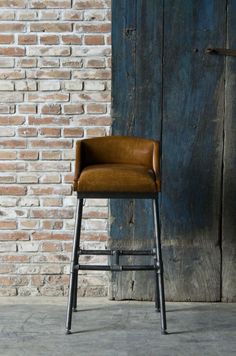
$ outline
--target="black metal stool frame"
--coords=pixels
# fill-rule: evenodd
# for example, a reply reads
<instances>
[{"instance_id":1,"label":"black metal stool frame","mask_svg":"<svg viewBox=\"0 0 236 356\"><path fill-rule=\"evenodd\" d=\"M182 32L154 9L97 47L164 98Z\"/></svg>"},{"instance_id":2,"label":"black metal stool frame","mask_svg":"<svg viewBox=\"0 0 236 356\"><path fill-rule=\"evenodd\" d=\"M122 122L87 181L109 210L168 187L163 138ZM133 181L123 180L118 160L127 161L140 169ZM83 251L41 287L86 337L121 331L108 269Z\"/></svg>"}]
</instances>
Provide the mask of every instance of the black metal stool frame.
<instances>
[{"instance_id":1,"label":"black metal stool frame","mask_svg":"<svg viewBox=\"0 0 236 356\"><path fill-rule=\"evenodd\" d=\"M158 193L107 193L77 192L77 198L76 217L74 235L72 254L70 272L69 290L66 323L66 334L71 334L72 314L72 310L76 311L77 305L77 297L78 275L78 270L103 270L110 271L145 270L155 270L155 276L156 287L155 298L155 303L156 311L160 312L161 326L161 330L162 334L167 334L166 310L165 305L164 280L160 230L160 224L158 200ZM83 205L83 200L87 198L134 199L152 199L153 203L154 229L155 233L154 244L155 248L152 250L144 250L140 251L128 250L80 250L80 240ZM85 265L79 264L79 255L111 255L115 256L115 265ZM154 259L154 265L119 265L119 255L152 255Z\"/></svg>"}]
</instances>

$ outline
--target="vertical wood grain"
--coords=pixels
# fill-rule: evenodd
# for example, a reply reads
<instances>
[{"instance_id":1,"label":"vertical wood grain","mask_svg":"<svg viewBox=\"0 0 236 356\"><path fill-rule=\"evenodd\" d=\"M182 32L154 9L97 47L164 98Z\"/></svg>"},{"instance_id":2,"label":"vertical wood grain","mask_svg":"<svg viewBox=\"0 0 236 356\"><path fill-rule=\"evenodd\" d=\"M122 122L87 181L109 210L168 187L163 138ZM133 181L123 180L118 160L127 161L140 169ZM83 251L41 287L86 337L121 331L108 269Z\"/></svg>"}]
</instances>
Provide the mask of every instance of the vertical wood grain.
<instances>
[{"instance_id":1,"label":"vertical wood grain","mask_svg":"<svg viewBox=\"0 0 236 356\"><path fill-rule=\"evenodd\" d=\"M225 112L224 151L224 161L223 192L223 207L222 211L223 215L222 220L222 301L236 302L236 122L235 118L236 114L236 103L235 99L236 87L236 58L232 57L226 57L226 108ZM227 31L227 48L234 49L236 48L236 1L228 0L227 18L228 22Z\"/></svg>"},{"instance_id":2,"label":"vertical wood grain","mask_svg":"<svg viewBox=\"0 0 236 356\"><path fill-rule=\"evenodd\" d=\"M162 43L162 1L151 0L147 1L143 0L127 1L113 1L112 17L113 21L112 37L113 47L112 113L113 119L112 134L117 135L132 135L156 139L160 138L161 119ZM142 200L111 200L111 234L110 247L129 248L139 249L151 247L153 243L153 219L151 202ZM143 271L141 272L131 272L113 273L110 294L110 298L123 299L154 299L154 284L153 273ZM135 261L139 263L148 263L150 259L143 257L135 257ZM129 257L129 263L135 262L133 258Z\"/></svg>"},{"instance_id":3,"label":"vertical wood grain","mask_svg":"<svg viewBox=\"0 0 236 356\"><path fill-rule=\"evenodd\" d=\"M164 76L163 91L164 98L162 156L162 232L164 239L164 262L166 282L166 294L168 300L185 301L219 301L221 296L221 262L220 239L221 190L221 171L222 165L224 102L224 58L220 56L212 56L205 54L205 49L209 47L224 47L226 22L225 9L225 2L220 0L209 0L187 1L171 0L165 2L164 17Z\"/></svg>"}]
</instances>

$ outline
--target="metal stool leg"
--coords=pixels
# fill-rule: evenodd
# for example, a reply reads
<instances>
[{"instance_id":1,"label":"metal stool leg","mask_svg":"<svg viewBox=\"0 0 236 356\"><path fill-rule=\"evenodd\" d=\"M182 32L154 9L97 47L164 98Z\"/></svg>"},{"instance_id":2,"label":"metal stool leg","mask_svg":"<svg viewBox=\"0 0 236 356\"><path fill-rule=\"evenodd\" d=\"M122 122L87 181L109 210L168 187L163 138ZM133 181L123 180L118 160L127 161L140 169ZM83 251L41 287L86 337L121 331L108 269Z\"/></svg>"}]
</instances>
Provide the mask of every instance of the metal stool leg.
<instances>
[{"instance_id":1,"label":"metal stool leg","mask_svg":"<svg viewBox=\"0 0 236 356\"><path fill-rule=\"evenodd\" d=\"M159 268L157 272L158 273L159 293L160 310L161 318L161 326L162 334L166 334L167 325L166 320L165 296L164 291L164 286L163 269L162 254L161 247L160 226L159 216L158 199L153 199L154 222L155 231L156 243L157 260L159 263Z\"/></svg>"},{"instance_id":2,"label":"metal stool leg","mask_svg":"<svg viewBox=\"0 0 236 356\"><path fill-rule=\"evenodd\" d=\"M74 268L78 261L77 253L78 251L80 240L81 223L82 219L83 201L83 199L78 199L77 203L75 228L73 246L71 262L70 277L69 287L68 304L67 309L66 330L66 334L70 334L72 318L72 307L75 306L75 300L77 296L77 284L78 272Z\"/></svg>"},{"instance_id":3,"label":"metal stool leg","mask_svg":"<svg viewBox=\"0 0 236 356\"><path fill-rule=\"evenodd\" d=\"M156 283L155 290L155 307L157 312L160 312L160 304L159 289L159 276L157 272L155 270L155 279Z\"/></svg>"},{"instance_id":4,"label":"metal stool leg","mask_svg":"<svg viewBox=\"0 0 236 356\"><path fill-rule=\"evenodd\" d=\"M77 296L78 280L78 270L76 270L75 273L74 289L73 302L73 306L72 308L73 312L77 312ZM75 260L75 265L79 264L78 263L78 257L76 261Z\"/></svg>"}]
</instances>

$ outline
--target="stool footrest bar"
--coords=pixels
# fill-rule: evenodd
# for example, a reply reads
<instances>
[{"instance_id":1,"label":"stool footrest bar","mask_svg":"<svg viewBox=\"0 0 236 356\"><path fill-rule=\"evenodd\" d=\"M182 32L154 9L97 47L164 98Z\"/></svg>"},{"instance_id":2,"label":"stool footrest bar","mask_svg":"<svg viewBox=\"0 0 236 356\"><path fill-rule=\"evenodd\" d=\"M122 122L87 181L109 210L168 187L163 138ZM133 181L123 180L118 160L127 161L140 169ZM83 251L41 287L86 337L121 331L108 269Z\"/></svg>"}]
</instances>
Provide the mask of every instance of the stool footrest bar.
<instances>
[{"instance_id":1,"label":"stool footrest bar","mask_svg":"<svg viewBox=\"0 0 236 356\"><path fill-rule=\"evenodd\" d=\"M157 270L158 268L158 266L146 265L141 266L141 265L119 265L110 266L106 265L86 265L78 264L80 265L75 265L74 268L76 270L95 270L114 271L124 271L143 270Z\"/></svg>"},{"instance_id":2,"label":"stool footrest bar","mask_svg":"<svg viewBox=\"0 0 236 356\"><path fill-rule=\"evenodd\" d=\"M78 255L113 255L117 254L122 255L142 255L147 256L149 255L154 256L156 253L154 249L152 250L139 250L141 251L135 250L107 250L109 249L103 250L80 250L82 249L78 250Z\"/></svg>"}]
</instances>

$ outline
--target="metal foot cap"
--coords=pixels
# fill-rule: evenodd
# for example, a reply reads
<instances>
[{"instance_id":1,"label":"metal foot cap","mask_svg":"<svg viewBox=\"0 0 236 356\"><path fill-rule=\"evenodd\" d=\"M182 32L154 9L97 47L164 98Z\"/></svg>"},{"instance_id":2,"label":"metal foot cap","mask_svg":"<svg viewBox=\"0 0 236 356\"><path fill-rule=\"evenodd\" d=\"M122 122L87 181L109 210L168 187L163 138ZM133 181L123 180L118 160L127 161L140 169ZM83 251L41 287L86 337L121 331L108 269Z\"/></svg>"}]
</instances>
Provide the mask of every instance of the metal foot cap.
<instances>
[{"instance_id":1,"label":"metal foot cap","mask_svg":"<svg viewBox=\"0 0 236 356\"><path fill-rule=\"evenodd\" d=\"M73 333L68 329L66 329L66 335L71 334Z\"/></svg>"}]
</instances>

